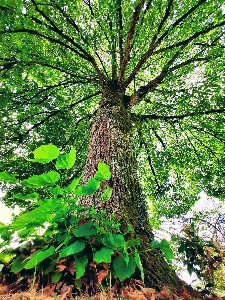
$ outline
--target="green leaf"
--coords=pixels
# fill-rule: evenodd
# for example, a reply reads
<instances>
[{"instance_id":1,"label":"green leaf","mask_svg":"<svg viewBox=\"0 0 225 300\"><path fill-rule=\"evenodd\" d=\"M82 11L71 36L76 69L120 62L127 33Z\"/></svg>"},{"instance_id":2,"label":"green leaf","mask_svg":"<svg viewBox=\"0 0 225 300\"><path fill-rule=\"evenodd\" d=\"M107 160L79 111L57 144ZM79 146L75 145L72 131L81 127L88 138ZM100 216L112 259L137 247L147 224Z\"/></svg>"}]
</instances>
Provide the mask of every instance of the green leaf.
<instances>
[{"instance_id":1,"label":"green leaf","mask_svg":"<svg viewBox=\"0 0 225 300\"><path fill-rule=\"evenodd\" d=\"M94 176L95 179L100 180L109 180L111 177L111 173L109 169L109 166L106 164L102 162L99 162L98 165L98 169L95 175Z\"/></svg>"},{"instance_id":2,"label":"green leaf","mask_svg":"<svg viewBox=\"0 0 225 300\"><path fill-rule=\"evenodd\" d=\"M23 269L27 262L27 258L22 258L22 257L20 254L13 262L11 268L11 270L9 271L14 272L19 272Z\"/></svg>"},{"instance_id":3,"label":"green leaf","mask_svg":"<svg viewBox=\"0 0 225 300\"><path fill-rule=\"evenodd\" d=\"M55 186L57 187L52 187L49 189L52 195L54 195L56 198L58 195L62 195L63 193L63 191L60 186Z\"/></svg>"},{"instance_id":4,"label":"green leaf","mask_svg":"<svg viewBox=\"0 0 225 300\"><path fill-rule=\"evenodd\" d=\"M85 242L81 240L79 240L69 246L63 249L59 254L58 260L59 259L63 257L69 256L80 252L85 248Z\"/></svg>"},{"instance_id":5,"label":"green leaf","mask_svg":"<svg viewBox=\"0 0 225 300\"><path fill-rule=\"evenodd\" d=\"M0 181L4 181L10 183L16 183L18 181L15 177L19 175L17 174L11 174L6 171L2 171L4 172L0 172Z\"/></svg>"},{"instance_id":6,"label":"green leaf","mask_svg":"<svg viewBox=\"0 0 225 300\"><path fill-rule=\"evenodd\" d=\"M60 272L55 272L52 276L52 283L58 283L62 275L62 273Z\"/></svg>"},{"instance_id":7,"label":"green leaf","mask_svg":"<svg viewBox=\"0 0 225 300\"><path fill-rule=\"evenodd\" d=\"M44 274L46 274L46 275L50 273L54 268L56 266L56 262L53 260L49 263L51 264L48 264L47 268L44 269Z\"/></svg>"},{"instance_id":8,"label":"green leaf","mask_svg":"<svg viewBox=\"0 0 225 300\"><path fill-rule=\"evenodd\" d=\"M67 154L62 155L57 158L56 165L55 164L57 170L58 169L67 169L67 170L73 167L75 163L76 156L76 152L74 148L72 147L71 151Z\"/></svg>"},{"instance_id":9,"label":"green leaf","mask_svg":"<svg viewBox=\"0 0 225 300\"><path fill-rule=\"evenodd\" d=\"M108 201L110 198L112 194L113 189L111 187L107 187L105 191L100 195L100 199L106 201Z\"/></svg>"},{"instance_id":10,"label":"green leaf","mask_svg":"<svg viewBox=\"0 0 225 300\"><path fill-rule=\"evenodd\" d=\"M174 257L173 253L171 249L167 240L163 239L161 242L155 241L157 240L152 240L151 245L150 245L152 249L159 248L157 249L161 249L166 259L169 260L173 259Z\"/></svg>"},{"instance_id":11,"label":"green leaf","mask_svg":"<svg viewBox=\"0 0 225 300\"><path fill-rule=\"evenodd\" d=\"M187 270L190 276L191 276L194 270L194 268L192 264L188 264L187 266Z\"/></svg>"},{"instance_id":12,"label":"green leaf","mask_svg":"<svg viewBox=\"0 0 225 300\"><path fill-rule=\"evenodd\" d=\"M121 281L127 278L130 278L131 275L134 274L136 266L136 265L135 261L133 257L130 257L128 264L126 262L123 257L119 256L117 256L113 261L113 269L115 270L116 274L120 281Z\"/></svg>"},{"instance_id":13,"label":"green leaf","mask_svg":"<svg viewBox=\"0 0 225 300\"><path fill-rule=\"evenodd\" d=\"M151 249L159 248L160 243L157 241L153 239L154 240L152 240L150 245Z\"/></svg>"},{"instance_id":14,"label":"green leaf","mask_svg":"<svg viewBox=\"0 0 225 300\"><path fill-rule=\"evenodd\" d=\"M45 259L49 257L54 253L55 248L56 247L52 246L46 250L43 251L39 251L33 254L29 261L28 261L24 267L26 269L31 269L38 265L41 262Z\"/></svg>"},{"instance_id":15,"label":"green leaf","mask_svg":"<svg viewBox=\"0 0 225 300\"><path fill-rule=\"evenodd\" d=\"M140 245L140 240L138 239L133 239L131 240L127 240L129 241L125 242L124 248L126 249L130 248L134 246Z\"/></svg>"},{"instance_id":16,"label":"green leaf","mask_svg":"<svg viewBox=\"0 0 225 300\"><path fill-rule=\"evenodd\" d=\"M100 250L95 253L93 259L97 264L102 262L109 263L111 262L111 257L114 252L112 249L106 247L102 247Z\"/></svg>"},{"instance_id":17,"label":"green leaf","mask_svg":"<svg viewBox=\"0 0 225 300\"><path fill-rule=\"evenodd\" d=\"M116 250L123 247L125 243L124 236L120 234L114 234L116 233L111 234L111 232L107 237L105 234L102 240L102 243L106 246L115 250Z\"/></svg>"},{"instance_id":18,"label":"green leaf","mask_svg":"<svg viewBox=\"0 0 225 300\"><path fill-rule=\"evenodd\" d=\"M24 195L22 193L18 193L14 195L13 194L13 198L25 200L32 200L36 199L39 195L39 194L35 192L33 193L32 193Z\"/></svg>"},{"instance_id":19,"label":"green leaf","mask_svg":"<svg viewBox=\"0 0 225 300\"><path fill-rule=\"evenodd\" d=\"M85 185L81 186L74 191L75 195L80 196L91 195L95 193L100 186L100 182L94 178L93 178L89 180Z\"/></svg>"},{"instance_id":20,"label":"green leaf","mask_svg":"<svg viewBox=\"0 0 225 300\"><path fill-rule=\"evenodd\" d=\"M87 223L83 224L80 225L78 229L74 229L73 232L73 234L77 237L83 237L81 236L89 237L97 233L97 229L95 225L92 221L88 221Z\"/></svg>"},{"instance_id":21,"label":"green leaf","mask_svg":"<svg viewBox=\"0 0 225 300\"><path fill-rule=\"evenodd\" d=\"M166 260L170 260L174 258L173 252L167 240L163 239L160 243L159 247L162 251L163 252L166 259Z\"/></svg>"},{"instance_id":22,"label":"green leaf","mask_svg":"<svg viewBox=\"0 0 225 300\"><path fill-rule=\"evenodd\" d=\"M44 186L53 186L59 180L60 176L59 172L51 171L50 172L40 175L34 175L25 180L22 181L22 183L25 187L34 188L38 188Z\"/></svg>"},{"instance_id":23,"label":"green leaf","mask_svg":"<svg viewBox=\"0 0 225 300\"><path fill-rule=\"evenodd\" d=\"M79 177L77 178L76 178L72 181L70 185L64 188L65 191L68 192L73 192L79 183L80 181L80 177Z\"/></svg>"},{"instance_id":24,"label":"green leaf","mask_svg":"<svg viewBox=\"0 0 225 300\"><path fill-rule=\"evenodd\" d=\"M84 255L76 259L75 260L75 265L76 279L77 279L81 278L84 274L85 272L85 268L88 262L88 259L86 255Z\"/></svg>"},{"instance_id":25,"label":"green leaf","mask_svg":"<svg viewBox=\"0 0 225 300\"><path fill-rule=\"evenodd\" d=\"M43 145L38 148L37 149L33 151L33 156L34 154L35 159L28 159L28 161L36 162L46 164L44 163L48 163L51 161L55 159L59 156L59 150L56 146L51 143L47 145Z\"/></svg>"},{"instance_id":26,"label":"green leaf","mask_svg":"<svg viewBox=\"0 0 225 300\"><path fill-rule=\"evenodd\" d=\"M135 262L141 273L141 278L144 283L144 273L143 266L141 261L140 256L137 249L135 249L134 256L134 258Z\"/></svg>"},{"instance_id":27,"label":"green leaf","mask_svg":"<svg viewBox=\"0 0 225 300\"><path fill-rule=\"evenodd\" d=\"M52 200L54 199L49 199L44 201L40 201L39 206L31 211L25 212L17 217L10 226L15 230L17 231L25 228L29 229L37 227L37 225L42 225L46 220L47 222L47 214L51 214L52 215L54 211L58 206L59 204L55 201Z\"/></svg>"}]
</instances>

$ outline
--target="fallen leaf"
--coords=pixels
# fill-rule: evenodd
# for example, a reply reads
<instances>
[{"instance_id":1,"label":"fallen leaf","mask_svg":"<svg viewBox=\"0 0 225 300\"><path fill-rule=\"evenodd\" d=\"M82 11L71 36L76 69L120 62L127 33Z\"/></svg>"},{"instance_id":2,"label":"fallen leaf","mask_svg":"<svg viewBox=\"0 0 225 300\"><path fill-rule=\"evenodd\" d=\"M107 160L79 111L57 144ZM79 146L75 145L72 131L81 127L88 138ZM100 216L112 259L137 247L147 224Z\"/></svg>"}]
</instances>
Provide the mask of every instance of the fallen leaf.
<instances>
[{"instance_id":1,"label":"fallen leaf","mask_svg":"<svg viewBox=\"0 0 225 300\"><path fill-rule=\"evenodd\" d=\"M168 299L170 297L170 293L167 287L162 287L164 288L160 291L158 295L158 299Z\"/></svg>"},{"instance_id":2,"label":"fallen leaf","mask_svg":"<svg viewBox=\"0 0 225 300\"><path fill-rule=\"evenodd\" d=\"M65 270L66 266L64 265L57 265L56 268L61 272Z\"/></svg>"},{"instance_id":3,"label":"fallen leaf","mask_svg":"<svg viewBox=\"0 0 225 300\"><path fill-rule=\"evenodd\" d=\"M5 285L0 284L0 295L3 295L8 293L8 287L9 286Z\"/></svg>"},{"instance_id":4,"label":"fallen leaf","mask_svg":"<svg viewBox=\"0 0 225 300\"><path fill-rule=\"evenodd\" d=\"M178 291L178 295L182 297L186 300L190 299L190 296L186 288L184 287L183 286L182 290Z\"/></svg>"},{"instance_id":5,"label":"fallen leaf","mask_svg":"<svg viewBox=\"0 0 225 300\"><path fill-rule=\"evenodd\" d=\"M108 274L108 270L102 270L98 272L96 276L96 280L97 284L99 284L103 281L101 280L104 280Z\"/></svg>"}]
</instances>

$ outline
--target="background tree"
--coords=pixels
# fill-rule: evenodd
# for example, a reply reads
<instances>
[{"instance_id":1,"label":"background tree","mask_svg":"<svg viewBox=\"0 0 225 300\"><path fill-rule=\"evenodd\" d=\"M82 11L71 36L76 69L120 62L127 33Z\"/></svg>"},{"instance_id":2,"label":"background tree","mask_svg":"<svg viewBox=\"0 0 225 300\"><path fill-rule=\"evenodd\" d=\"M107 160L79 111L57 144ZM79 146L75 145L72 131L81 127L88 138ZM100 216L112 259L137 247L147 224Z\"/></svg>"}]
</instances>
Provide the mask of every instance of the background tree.
<instances>
[{"instance_id":1,"label":"background tree","mask_svg":"<svg viewBox=\"0 0 225 300\"><path fill-rule=\"evenodd\" d=\"M188 211L198 198L198 193L203 190L212 195L223 196L224 178L224 86L224 10L223 1L208 0L192 1L157 0L121 1L90 0L66 1L49 0L43 1L6 1L1 4L1 112L1 168L18 172L22 178L30 167L18 165L18 157L42 144L51 142L63 148L73 145L78 151L79 164L72 172L68 181L77 176L85 165L83 181L87 181L95 172L99 160L109 164L112 174L110 185L114 189L111 198L103 207L97 196L85 197L81 204L88 205L93 204L121 217L125 229L130 222L134 227L133 234L141 239L143 249L148 248L152 235L149 223L145 200L149 200L153 220L163 215L171 217ZM151 252L143 256L147 285L160 287L164 284L177 285L177 280L172 272L170 277L168 267L157 253ZM140 182L146 196L141 196Z\"/></svg>"}]
</instances>

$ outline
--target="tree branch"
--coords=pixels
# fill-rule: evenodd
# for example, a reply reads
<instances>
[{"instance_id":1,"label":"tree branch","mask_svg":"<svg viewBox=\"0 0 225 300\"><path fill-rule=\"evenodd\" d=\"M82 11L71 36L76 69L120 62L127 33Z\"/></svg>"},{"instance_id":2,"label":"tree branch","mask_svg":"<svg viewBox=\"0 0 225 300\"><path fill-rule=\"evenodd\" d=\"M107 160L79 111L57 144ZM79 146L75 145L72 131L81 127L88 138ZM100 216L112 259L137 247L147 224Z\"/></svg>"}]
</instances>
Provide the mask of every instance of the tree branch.
<instances>
[{"instance_id":1,"label":"tree branch","mask_svg":"<svg viewBox=\"0 0 225 300\"><path fill-rule=\"evenodd\" d=\"M55 24L51 19L50 17L49 17L40 9L39 8L35 1L36 0L31 0L31 1L35 7L36 11L45 19L52 25L50 26L48 26L46 23L45 26L47 26L51 30L55 32L69 42L83 54L83 58L84 57L92 64L98 75L100 83L102 83L103 80L102 75L100 71L94 58L79 44L78 44L71 38L67 35L62 32Z\"/></svg>"},{"instance_id":2,"label":"tree branch","mask_svg":"<svg viewBox=\"0 0 225 300\"><path fill-rule=\"evenodd\" d=\"M198 37L205 34L214 29L222 26L225 25L225 21L222 22L218 24L212 24L204 29L198 32L197 32L190 37L185 40L181 41L177 43L160 49L156 51L154 51L155 48L159 46L159 45L162 41L168 34L172 27L173 28L174 28L181 23L190 15L201 5L207 1L208 0L201 0L193 7L181 17L170 26L169 27L165 33L156 41L156 36L154 36L150 44L148 49L142 56L137 64L134 68L130 75L128 77L125 82L125 86L128 86L135 76L139 71L141 68L152 55L154 55L165 52L166 50L170 50L176 47L185 46L186 46L192 41Z\"/></svg>"},{"instance_id":3,"label":"tree branch","mask_svg":"<svg viewBox=\"0 0 225 300\"><path fill-rule=\"evenodd\" d=\"M169 70L170 65L175 61L179 54L179 51L177 51L173 56L167 63L163 68L160 74L157 76L146 85L145 86L141 86L138 91L136 91L132 96L131 94L130 103L130 107L132 107L136 103L142 99L145 95L151 91L155 90L159 83L160 84L162 82L166 75Z\"/></svg>"},{"instance_id":4,"label":"tree branch","mask_svg":"<svg viewBox=\"0 0 225 300\"><path fill-rule=\"evenodd\" d=\"M174 115L166 116L153 114L151 115L138 115L132 114L133 117L137 119L146 120L160 120L167 121L171 120L173 123L188 117L194 117L206 115L217 113L225 113L225 108L220 108L222 109L212 109L207 111L201 112L198 111L181 115Z\"/></svg>"},{"instance_id":5,"label":"tree branch","mask_svg":"<svg viewBox=\"0 0 225 300\"><path fill-rule=\"evenodd\" d=\"M197 4L192 7L183 15L178 19L170 26L169 27L162 35L157 41L157 47L168 34L172 27L173 28L174 28L180 24L189 16L200 6L204 3L208 1L206 0L200 0Z\"/></svg>"},{"instance_id":6,"label":"tree branch","mask_svg":"<svg viewBox=\"0 0 225 300\"><path fill-rule=\"evenodd\" d=\"M153 38L155 41L157 37L157 34L159 34L162 28L169 16L171 11L172 5L174 0L169 0L168 3L167 8L163 17L157 30L157 32Z\"/></svg>"},{"instance_id":7,"label":"tree branch","mask_svg":"<svg viewBox=\"0 0 225 300\"><path fill-rule=\"evenodd\" d=\"M193 35L185 40L179 42L175 44L173 44L169 46L165 47L155 51L152 51L152 55L154 55L165 52L165 51L170 50L174 48L182 46L186 46L192 41L198 37L202 35L204 35L214 29L221 27L225 25L225 21L222 22L214 25L212 24L206 28L193 34Z\"/></svg>"},{"instance_id":8,"label":"tree branch","mask_svg":"<svg viewBox=\"0 0 225 300\"><path fill-rule=\"evenodd\" d=\"M219 159L216 155L211 148L206 145L204 145L206 144L202 142L199 138L194 135L190 129L187 129L196 140L202 145L216 158L218 165L220 165L220 163Z\"/></svg>"},{"instance_id":9,"label":"tree branch","mask_svg":"<svg viewBox=\"0 0 225 300\"><path fill-rule=\"evenodd\" d=\"M123 56L123 41L122 34L123 28L122 11L122 5L121 0L117 0L118 2L117 13L118 17L118 21L119 37L119 48L120 64L120 68L122 68Z\"/></svg>"},{"instance_id":10,"label":"tree branch","mask_svg":"<svg viewBox=\"0 0 225 300\"><path fill-rule=\"evenodd\" d=\"M133 14L131 23L127 36L126 44L125 45L123 61L120 69L119 82L120 83L122 83L127 65L130 59L131 46L132 40L134 34L135 28L139 19L140 13L145 1L144 0L140 0L139 4L136 7Z\"/></svg>"},{"instance_id":11,"label":"tree branch","mask_svg":"<svg viewBox=\"0 0 225 300\"><path fill-rule=\"evenodd\" d=\"M147 157L149 165L150 168L155 180L155 182L157 186L158 190L160 190L160 186L158 182L156 173L152 164L152 162L151 158L147 152L148 146L146 143L146 141L145 143L142 139L141 144L141 148L143 145L146 150Z\"/></svg>"}]
</instances>

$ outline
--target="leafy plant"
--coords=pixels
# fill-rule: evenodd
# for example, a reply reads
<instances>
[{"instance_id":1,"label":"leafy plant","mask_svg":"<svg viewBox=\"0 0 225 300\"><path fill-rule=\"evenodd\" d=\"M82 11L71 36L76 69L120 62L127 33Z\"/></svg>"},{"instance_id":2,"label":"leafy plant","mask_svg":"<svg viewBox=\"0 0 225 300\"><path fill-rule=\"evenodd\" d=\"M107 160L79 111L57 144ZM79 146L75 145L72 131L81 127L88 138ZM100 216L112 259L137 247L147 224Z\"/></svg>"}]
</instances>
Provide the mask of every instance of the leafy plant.
<instances>
[{"instance_id":1,"label":"leafy plant","mask_svg":"<svg viewBox=\"0 0 225 300\"><path fill-rule=\"evenodd\" d=\"M171 261L174 257L173 252L170 246L168 241L166 239L162 239L159 243L158 241L153 239L150 245L152 249L160 249L163 253L167 261Z\"/></svg>"},{"instance_id":2,"label":"leafy plant","mask_svg":"<svg viewBox=\"0 0 225 300\"><path fill-rule=\"evenodd\" d=\"M132 276L137 268L141 271L141 276L144 281L143 270L137 247L141 244L138 239L126 240L120 229L120 222L112 217L105 218L106 211L98 211L93 207L84 207L79 205L79 197L90 195L94 193L99 189L101 181L110 180L111 174L108 165L100 161L95 175L84 185L79 184L81 178L74 178L68 186L60 186L60 179L63 172L73 167L75 160L75 148L68 153L60 155L59 149L52 144L41 146L34 151L34 159L28 159L34 163L47 164L52 163L57 171L53 170L40 175L34 175L21 181L16 179L17 175L6 172L1 172L1 180L8 182L17 182L21 187L25 186L31 191L27 194L18 193L13 196L25 201L29 200L33 202L29 210L21 212L10 225L0 224L0 234L3 241L1 245L4 249L1 255L4 259L0 259L4 263L11 262L11 272L20 272L31 269L42 270L46 275L51 276L51 281L55 283L62 279L67 267L67 263L73 261L75 265L70 271L71 275L75 272L76 279L80 279L83 275L89 276L93 265L98 275L98 268L103 264L107 274L112 271L116 279L123 280ZM11 249L7 247L13 240L15 233L18 237L18 242L22 245L17 249ZM111 188L107 187L105 191L99 196L102 201L107 201L111 195ZM39 191L46 188L48 197L43 199ZM11 257L8 262L5 257ZM42 234L37 233L42 230Z\"/></svg>"}]
</instances>

